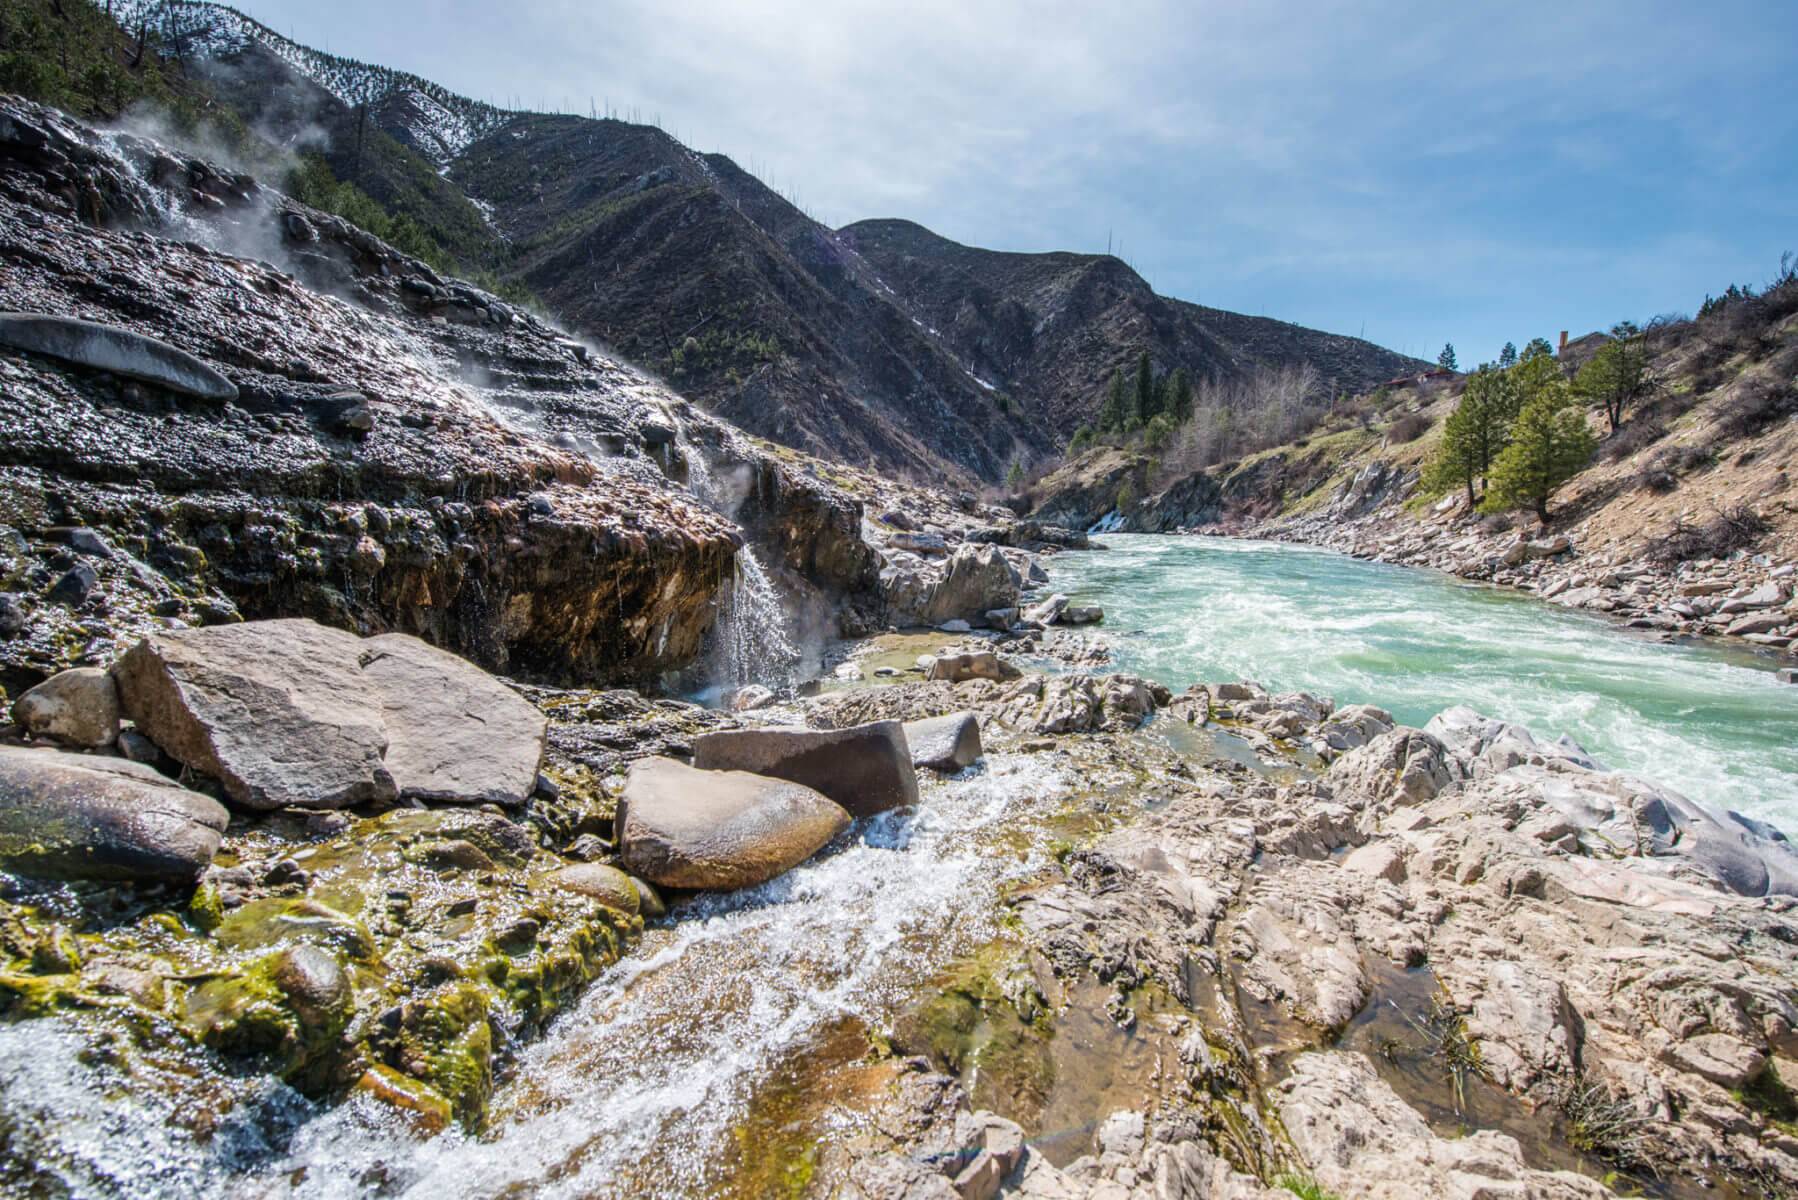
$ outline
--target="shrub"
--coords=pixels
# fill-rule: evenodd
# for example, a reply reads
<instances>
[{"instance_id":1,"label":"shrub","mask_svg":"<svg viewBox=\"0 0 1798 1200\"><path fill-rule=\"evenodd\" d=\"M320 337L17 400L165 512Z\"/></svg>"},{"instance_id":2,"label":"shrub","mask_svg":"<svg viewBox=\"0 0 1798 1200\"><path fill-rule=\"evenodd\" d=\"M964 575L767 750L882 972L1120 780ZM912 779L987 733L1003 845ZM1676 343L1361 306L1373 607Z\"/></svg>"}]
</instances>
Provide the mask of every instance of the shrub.
<instances>
[{"instance_id":1,"label":"shrub","mask_svg":"<svg viewBox=\"0 0 1798 1200\"><path fill-rule=\"evenodd\" d=\"M1719 512L1711 520L1697 526L1681 518L1676 520L1666 534L1649 542L1645 556L1657 565L1670 568L1686 561L1709 558L1723 558L1736 551L1752 549L1770 529L1769 524L1751 509L1740 505Z\"/></svg>"},{"instance_id":2,"label":"shrub","mask_svg":"<svg viewBox=\"0 0 1798 1200\"><path fill-rule=\"evenodd\" d=\"M1639 417L1634 421L1624 426L1603 441L1600 446L1601 455L1607 461L1616 462L1627 458L1665 437L1667 432L1666 427L1653 419Z\"/></svg>"},{"instance_id":3,"label":"shrub","mask_svg":"<svg viewBox=\"0 0 1798 1200\"><path fill-rule=\"evenodd\" d=\"M1736 384L1733 395L1718 407L1716 419L1716 431L1724 439L1742 439L1754 436L1777 422L1798 414L1798 389L1790 377L1770 372L1759 372L1742 377Z\"/></svg>"},{"instance_id":4,"label":"shrub","mask_svg":"<svg viewBox=\"0 0 1798 1200\"><path fill-rule=\"evenodd\" d=\"M1386 442L1390 445L1404 444L1417 440L1431 427L1432 421L1422 413L1409 413L1397 418L1389 426L1386 433Z\"/></svg>"}]
</instances>

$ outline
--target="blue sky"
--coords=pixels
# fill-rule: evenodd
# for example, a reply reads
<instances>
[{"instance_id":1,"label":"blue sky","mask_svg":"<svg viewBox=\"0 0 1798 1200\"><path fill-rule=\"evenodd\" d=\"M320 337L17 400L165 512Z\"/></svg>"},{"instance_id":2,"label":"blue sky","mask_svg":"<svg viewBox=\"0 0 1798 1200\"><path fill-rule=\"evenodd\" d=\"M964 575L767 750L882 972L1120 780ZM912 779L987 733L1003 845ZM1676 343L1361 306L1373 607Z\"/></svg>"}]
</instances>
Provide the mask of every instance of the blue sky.
<instances>
[{"instance_id":1,"label":"blue sky","mask_svg":"<svg viewBox=\"0 0 1798 1200\"><path fill-rule=\"evenodd\" d=\"M1571 0L1498 4L1279 2L1058 4L1012 0L812 0L512 0L238 0L241 9L308 44L412 70L469 95L539 109L634 108L702 151L724 151L832 226L879 215L911 218L959 241L1001 249L1104 251L1108 240L1164 294L1365 337L1427 358L1453 340L1464 367L1495 355L1501 344L1695 308L1705 292L1769 277L1781 251L1798 246L1798 4Z\"/></svg>"}]
</instances>

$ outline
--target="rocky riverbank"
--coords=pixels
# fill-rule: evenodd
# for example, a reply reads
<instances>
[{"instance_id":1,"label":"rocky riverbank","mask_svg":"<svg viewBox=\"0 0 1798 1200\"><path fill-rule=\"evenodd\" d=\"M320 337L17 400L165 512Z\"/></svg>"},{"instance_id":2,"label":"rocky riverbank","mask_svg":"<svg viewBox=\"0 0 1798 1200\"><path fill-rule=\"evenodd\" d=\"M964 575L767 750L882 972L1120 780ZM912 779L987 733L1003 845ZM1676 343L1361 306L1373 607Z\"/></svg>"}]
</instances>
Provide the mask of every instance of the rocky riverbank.
<instances>
[{"instance_id":1,"label":"rocky riverbank","mask_svg":"<svg viewBox=\"0 0 1798 1200\"><path fill-rule=\"evenodd\" d=\"M1125 674L1029 674L1006 654L1029 646L988 634L991 674L861 686L743 718L627 692L516 691L411 638L359 638L302 622L268 622L165 635L132 649L108 676L58 677L21 706L14 745L0 748L7 799L4 991L8 1021L42 1022L108 1048L109 1070L177 1098L183 1136L202 1139L256 1108L260 1079L278 1078L307 1096L398 1108L422 1137L456 1123L477 1129L522 1048L656 924L705 911L685 889L754 884L849 836L850 814L931 803L913 773L1040 757L1066 785L1044 796L1066 832L1043 868L1003 895L997 938L865 1033L859 1054L803 1061L821 1100L767 1152L803 1155L810 1194L850 1196L1270 1196L1314 1186L1334 1195L1599 1197L1648 1184L1672 1194L1759 1195L1798 1185L1793 908L1798 857L1780 834L1595 764L1580 748L1457 709L1409 730L1376 708L1226 681L1174 691ZM57 813L105 813L114 793L63 787L70 771L183 798L190 826L114 825L82 855ZM10 1143L41 1170L81 1178L53 1130L14 1121Z\"/></svg>"},{"instance_id":2,"label":"rocky riverbank","mask_svg":"<svg viewBox=\"0 0 1798 1200\"><path fill-rule=\"evenodd\" d=\"M877 1115L827 1157L842 1196L935 1196L1608 1196L1647 1186L1674 1195L1774 1195L1796 1183L1791 918L1798 859L1781 837L1750 822L1717 819L1647 782L1605 771L1577 749L1458 709L1420 730L1397 728L1381 711L1227 682L1172 696L1134 680L1105 680L905 686L862 693L827 710L860 719L970 705L1032 746L1047 732L1130 727L1151 708L1165 727L1273 739L1261 771L1205 755L1168 763L1164 742L1138 736L1058 737L1040 750L1111 783L1105 807L1135 817L1063 853L1059 868L1011 899L1011 933L892 1032L902 1057ZM1335 759L1327 770L1282 779L1265 769L1300 750ZM1091 1123L1070 1143L1051 1134L1070 1112ZM1031 1141L1020 1154L1009 1121Z\"/></svg>"}]
</instances>

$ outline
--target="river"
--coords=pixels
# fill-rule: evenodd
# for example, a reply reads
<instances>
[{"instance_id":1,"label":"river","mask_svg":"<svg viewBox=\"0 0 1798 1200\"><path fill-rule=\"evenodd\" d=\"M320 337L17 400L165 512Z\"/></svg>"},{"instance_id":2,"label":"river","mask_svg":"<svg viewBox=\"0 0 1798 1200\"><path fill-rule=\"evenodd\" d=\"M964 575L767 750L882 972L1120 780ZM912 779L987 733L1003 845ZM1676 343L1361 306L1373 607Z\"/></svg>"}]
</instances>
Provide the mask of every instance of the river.
<instances>
[{"instance_id":1,"label":"river","mask_svg":"<svg viewBox=\"0 0 1798 1200\"><path fill-rule=\"evenodd\" d=\"M1272 688L1332 695L1341 703L1374 702L1414 726L1456 703L1523 724L1540 736L1570 735L1604 766L1639 773L1715 808L1734 809L1789 829L1798 828L1798 688L1778 681L1768 656L1710 643L1669 644L1601 617L1431 571L1381 564L1285 543L1147 535L1107 535L1100 553L1057 555L1046 561L1054 589L1103 607L1117 665L1179 689L1198 680L1252 679Z\"/></svg>"}]
</instances>

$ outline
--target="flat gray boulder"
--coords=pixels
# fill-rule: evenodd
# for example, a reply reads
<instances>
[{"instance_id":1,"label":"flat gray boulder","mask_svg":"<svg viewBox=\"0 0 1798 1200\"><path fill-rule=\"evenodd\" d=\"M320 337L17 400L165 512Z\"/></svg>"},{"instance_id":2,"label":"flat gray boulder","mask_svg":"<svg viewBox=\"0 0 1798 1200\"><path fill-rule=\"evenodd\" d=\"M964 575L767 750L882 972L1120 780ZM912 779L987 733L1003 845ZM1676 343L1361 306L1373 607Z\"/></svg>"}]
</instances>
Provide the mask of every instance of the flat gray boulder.
<instances>
[{"instance_id":1,"label":"flat gray boulder","mask_svg":"<svg viewBox=\"0 0 1798 1200\"><path fill-rule=\"evenodd\" d=\"M215 401L236 400L239 390L227 378L194 356L160 340L119 327L74 318L20 313L0 313L0 346L30 352L154 384L172 391Z\"/></svg>"},{"instance_id":2,"label":"flat gray boulder","mask_svg":"<svg viewBox=\"0 0 1798 1200\"><path fill-rule=\"evenodd\" d=\"M493 803L511 807L522 805L535 787L548 722L541 712L512 689L463 658L408 635L391 634L360 640L361 674L376 690L389 741L383 762L402 798L434 803Z\"/></svg>"},{"instance_id":3,"label":"flat gray boulder","mask_svg":"<svg viewBox=\"0 0 1798 1200\"><path fill-rule=\"evenodd\" d=\"M243 623L152 635L136 645L112 668L126 715L166 753L191 768L219 779L232 800L250 809L336 808L396 798L399 789L383 758L390 744L381 696L361 668L362 638L306 620L294 619Z\"/></svg>"},{"instance_id":4,"label":"flat gray boulder","mask_svg":"<svg viewBox=\"0 0 1798 1200\"><path fill-rule=\"evenodd\" d=\"M908 722L903 727L913 765L946 773L952 773L971 765L979 759L983 752L978 718L974 712L959 712L954 714Z\"/></svg>"},{"instance_id":5,"label":"flat gray boulder","mask_svg":"<svg viewBox=\"0 0 1798 1200\"><path fill-rule=\"evenodd\" d=\"M623 865L654 885L690 889L728 890L756 885L787 871L813 855L851 822L849 814L822 794L799 784L738 771L700 770L662 757L635 762L628 773L615 818Z\"/></svg>"},{"instance_id":6,"label":"flat gray boulder","mask_svg":"<svg viewBox=\"0 0 1798 1200\"><path fill-rule=\"evenodd\" d=\"M229 817L224 807L211 798L183 788L148 767L126 760L0 745L0 864L7 870L39 877L188 882L198 877L212 860Z\"/></svg>"},{"instance_id":7,"label":"flat gray boulder","mask_svg":"<svg viewBox=\"0 0 1798 1200\"><path fill-rule=\"evenodd\" d=\"M693 766L707 771L744 771L797 783L816 790L858 818L918 802L918 786L903 728L898 721L888 720L833 730L818 730L775 727L705 733L694 740Z\"/></svg>"}]
</instances>

